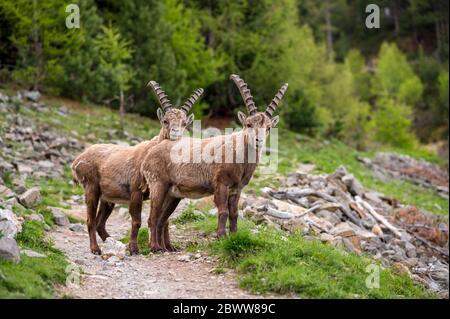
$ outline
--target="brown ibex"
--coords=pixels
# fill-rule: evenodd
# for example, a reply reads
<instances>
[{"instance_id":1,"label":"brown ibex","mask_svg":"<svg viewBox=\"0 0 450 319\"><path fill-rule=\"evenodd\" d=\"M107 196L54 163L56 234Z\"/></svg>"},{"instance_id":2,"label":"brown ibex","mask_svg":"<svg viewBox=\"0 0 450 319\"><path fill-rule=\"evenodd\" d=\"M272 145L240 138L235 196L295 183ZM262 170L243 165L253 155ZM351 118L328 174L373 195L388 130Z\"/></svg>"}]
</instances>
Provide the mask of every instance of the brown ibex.
<instances>
[{"instance_id":1,"label":"brown ibex","mask_svg":"<svg viewBox=\"0 0 450 319\"><path fill-rule=\"evenodd\" d=\"M150 81L148 85L152 87L161 105L156 112L161 123L161 129L159 135L150 140L131 147L111 144L100 144L92 145L76 158L72 164L72 171L75 181L83 185L85 192L85 200L87 207L87 223L90 240L90 248L93 254L101 254L96 238L96 230L104 242L109 235L105 229L106 222L116 204L129 204L129 212L131 216L133 228L141 223L141 217L142 201L148 198L148 194L142 193L139 188L144 179L140 174L140 166L148 150L164 140L177 140L181 138L186 127L192 123L194 116L188 114L193 105L203 93L203 89L196 90L188 100L182 105L180 109L173 107L170 101L157 82ZM130 240L129 247L131 254L139 253L137 241ZM137 234L132 234L132 238L136 238ZM100 204L98 209L99 199Z\"/></svg>"},{"instance_id":2,"label":"brown ibex","mask_svg":"<svg viewBox=\"0 0 450 319\"><path fill-rule=\"evenodd\" d=\"M242 189L248 184L259 162L260 153L270 129L276 126L279 116L272 117L275 110L286 92L288 84L284 84L264 112L258 112L247 84L235 74L230 77L237 84L250 116L246 117L242 112L238 112L238 117L243 127L241 131L228 135L224 135L203 139L184 138L179 141L163 141L150 150L144 160L141 167L141 173L145 178L147 185L143 185L143 191L148 189L151 200L150 216L148 221L151 232L151 239L149 245L152 251L165 250L172 250L167 225L168 218L182 198L198 198L214 194L214 201L218 209L218 226L217 233L218 237L226 235L225 225L228 219L230 233L237 232L238 203ZM201 160L196 162L191 160L182 162L173 161L171 157L174 148L184 144L191 155L202 154ZM203 153L216 158L212 161L204 161ZM231 148L231 162L226 157ZM256 156L251 160L251 152ZM134 228L133 233L138 233Z\"/></svg>"}]
</instances>

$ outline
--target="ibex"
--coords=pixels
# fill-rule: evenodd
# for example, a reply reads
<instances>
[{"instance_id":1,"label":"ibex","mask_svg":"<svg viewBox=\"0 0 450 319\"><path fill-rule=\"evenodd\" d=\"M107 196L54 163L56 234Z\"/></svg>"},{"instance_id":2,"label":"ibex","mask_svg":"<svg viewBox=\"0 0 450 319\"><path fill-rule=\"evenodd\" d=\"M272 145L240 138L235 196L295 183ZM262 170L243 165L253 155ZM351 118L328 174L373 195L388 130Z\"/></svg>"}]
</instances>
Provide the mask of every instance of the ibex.
<instances>
[{"instance_id":1,"label":"ibex","mask_svg":"<svg viewBox=\"0 0 450 319\"><path fill-rule=\"evenodd\" d=\"M90 249L93 254L102 254L96 239L96 230L103 241L109 236L105 228L106 222L116 203L127 203L132 220L132 227L134 228L141 223L142 201L148 198L148 194L142 193L139 188L144 178L140 174L140 166L148 150L164 140L177 140L181 138L185 128L193 122L194 114L188 115L189 111L202 94L204 89L197 89L188 100L182 105L180 109L173 107L170 101L157 82L151 81L147 84L153 88L161 106L156 112L161 123L161 129L159 135L150 140L131 147L108 144L100 144L92 145L76 158L72 164L72 172L75 181L83 185L85 192L85 200L87 207L87 223L90 240ZM129 244L130 253L135 254L139 253L137 241L131 240ZM136 238L137 234L132 234L132 238ZM100 203L97 215L99 199Z\"/></svg>"},{"instance_id":2,"label":"ibex","mask_svg":"<svg viewBox=\"0 0 450 319\"><path fill-rule=\"evenodd\" d=\"M147 185L143 185L142 190L148 190L151 201L151 208L148 223L151 230L151 237L149 246L152 251L165 250L173 250L170 241L167 224L168 218L175 209L181 198L198 198L214 194L214 202L218 209L218 220L217 237L226 235L225 225L229 218L229 231L233 233L237 231L238 203L242 189L248 184L258 164L260 153L270 129L276 126L279 120L278 116L273 117L274 112L286 92L288 85L284 84L264 112L258 112L247 84L235 74L230 77L238 87L250 116L246 117L242 112L237 113L243 129L230 135L223 135L201 140L189 138L184 138L179 141L164 141L150 149L141 166L141 173L145 178ZM171 154L175 146L180 146L181 142L185 144L191 154L207 154L215 157L215 161L205 161L203 155L201 160L197 162L189 161L180 163L172 161ZM231 162L226 160L226 154L233 153ZM131 232L137 235L137 228ZM251 158L252 152L255 156L253 160ZM240 156L241 161L237 160Z\"/></svg>"}]
</instances>

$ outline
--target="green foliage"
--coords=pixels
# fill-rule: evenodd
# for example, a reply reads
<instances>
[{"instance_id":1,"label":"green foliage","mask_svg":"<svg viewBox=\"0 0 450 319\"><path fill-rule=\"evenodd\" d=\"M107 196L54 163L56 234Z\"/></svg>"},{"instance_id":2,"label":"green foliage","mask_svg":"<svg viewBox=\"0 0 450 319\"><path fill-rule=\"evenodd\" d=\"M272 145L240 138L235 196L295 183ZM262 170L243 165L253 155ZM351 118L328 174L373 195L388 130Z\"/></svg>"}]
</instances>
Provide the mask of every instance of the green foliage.
<instances>
[{"instance_id":1,"label":"green foliage","mask_svg":"<svg viewBox=\"0 0 450 319\"><path fill-rule=\"evenodd\" d=\"M317 128L320 124L317 115L316 110L314 106L302 90L297 90L293 92L289 92L294 96L291 96L289 105L285 105L285 107L281 110L284 121L289 129L298 132L302 133L306 133L312 135Z\"/></svg>"},{"instance_id":2,"label":"green foliage","mask_svg":"<svg viewBox=\"0 0 450 319\"><path fill-rule=\"evenodd\" d=\"M15 264L4 260L0 260L0 298L50 298L54 297L53 292L54 284L62 284L66 277L65 269L68 264L63 254L54 248L51 242L44 238L44 224L37 221L28 221L23 222L22 231L18 234L16 239L21 248L28 248L46 255L46 258L34 258L21 255L21 260L19 264Z\"/></svg>"},{"instance_id":3,"label":"green foliage","mask_svg":"<svg viewBox=\"0 0 450 319\"><path fill-rule=\"evenodd\" d=\"M411 109L407 106L386 98L386 99L379 99L378 109L375 113L373 123L371 123L375 132L375 136L377 141L387 145L391 145L395 147L410 149L415 145L416 141L414 136L411 132Z\"/></svg>"},{"instance_id":4,"label":"green foliage","mask_svg":"<svg viewBox=\"0 0 450 319\"><path fill-rule=\"evenodd\" d=\"M374 80L374 88L378 91L374 92L379 96L393 98L408 105L414 105L421 99L423 88L421 81L414 73L411 67L408 63L405 56L400 51L395 44L383 43L383 44L380 50L379 59Z\"/></svg>"},{"instance_id":5,"label":"green foliage","mask_svg":"<svg viewBox=\"0 0 450 319\"><path fill-rule=\"evenodd\" d=\"M202 212L196 211L193 205L189 205L181 214L174 219L174 223L177 224L185 224L189 222L201 220L205 217L204 216Z\"/></svg>"},{"instance_id":6,"label":"green foliage","mask_svg":"<svg viewBox=\"0 0 450 319\"><path fill-rule=\"evenodd\" d=\"M128 90L129 86L129 82L133 76L133 72L130 66L125 63L132 57L133 50L131 48L131 43L120 35L120 33L111 26L108 27L102 26L102 33L98 35L94 42L96 50L99 54L101 72L104 72L106 78L110 79L110 85L116 93Z\"/></svg>"}]
</instances>

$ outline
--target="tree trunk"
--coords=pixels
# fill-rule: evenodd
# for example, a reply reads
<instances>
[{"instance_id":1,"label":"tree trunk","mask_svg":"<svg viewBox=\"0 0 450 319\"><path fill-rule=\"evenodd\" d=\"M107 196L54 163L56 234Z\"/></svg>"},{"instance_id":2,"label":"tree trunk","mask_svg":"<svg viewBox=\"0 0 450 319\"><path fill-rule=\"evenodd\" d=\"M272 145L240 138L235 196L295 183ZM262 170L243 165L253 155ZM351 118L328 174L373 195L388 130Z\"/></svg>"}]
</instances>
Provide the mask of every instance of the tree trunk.
<instances>
[{"instance_id":1,"label":"tree trunk","mask_svg":"<svg viewBox=\"0 0 450 319\"><path fill-rule=\"evenodd\" d=\"M36 69L33 84L33 90L38 90L41 78L43 66L42 42L39 38L39 34L37 4L37 0L33 0L33 15L32 20L33 25L32 34L33 48L36 61Z\"/></svg>"},{"instance_id":2,"label":"tree trunk","mask_svg":"<svg viewBox=\"0 0 450 319\"><path fill-rule=\"evenodd\" d=\"M124 125L125 119L124 119L126 111L125 104L124 93L122 87L120 90L120 106L119 110L120 114L120 120L122 132L124 132L125 128Z\"/></svg>"},{"instance_id":3,"label":"tree trunk","mask_svg":"<svg viewBox=\"0 0 450 319\"><path fill-rule=\"evenodd\" d=\"M326 24L327 44L327 51L329 60L333 60L334 56L333 49L333 37L332 30L331 9L331 5L330 0L326 0L325 5L325 16Z\"/></svg>"}]
</instances>

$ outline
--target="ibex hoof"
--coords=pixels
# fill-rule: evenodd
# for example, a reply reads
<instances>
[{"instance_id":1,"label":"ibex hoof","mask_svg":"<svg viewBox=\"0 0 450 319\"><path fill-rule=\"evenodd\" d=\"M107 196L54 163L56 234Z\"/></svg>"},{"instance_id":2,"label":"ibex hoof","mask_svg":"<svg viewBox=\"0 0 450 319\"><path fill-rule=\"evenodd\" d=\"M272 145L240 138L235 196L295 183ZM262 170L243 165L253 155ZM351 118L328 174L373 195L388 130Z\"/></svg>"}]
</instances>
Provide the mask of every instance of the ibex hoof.
<instances>
[{"instance_id":1,"label":"ibex hoof","mask_svg":"<svg viewBox=\"0 0 450 319\"><path fill-rule=\"evenodd\" d=\"M130 256L131 255L138 255L139 253L139 248L137 246L133 245L129 245Z\"/></svg>"},{"instance_id":2,"label":"ibex hoof","mask_svg":"<svg viewBox=\"0 0 450 319\"><path fill-rule=\"evenodd\" d=\"M95 255L101 255L101 251L100 248L96 247L98 248L91 248L91 252Z\"/></svg>"},{"instance_id":3,"label":"ibex hoof","mask_svg":"<svg viewBox=\"0 0 450 319\"><path fill-rule=\"evenodd\" d=\"M159 252L163 252L165 250L160 246L151 246L150 248L151 252L155 253Z\"/></svg>"},{"instance_id":4,"label":"ibex hoof","mask_svg":"<svg viewBox=\"0 0 450 319\"><path fill-rule=\"evenodd\" d=\"M217 238L220 239L226 237L226 231L218 231L217 234Z\"/></svg>"}]
</instances>

